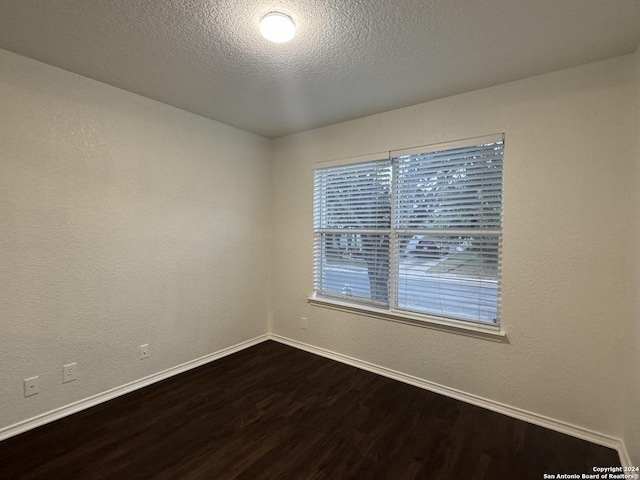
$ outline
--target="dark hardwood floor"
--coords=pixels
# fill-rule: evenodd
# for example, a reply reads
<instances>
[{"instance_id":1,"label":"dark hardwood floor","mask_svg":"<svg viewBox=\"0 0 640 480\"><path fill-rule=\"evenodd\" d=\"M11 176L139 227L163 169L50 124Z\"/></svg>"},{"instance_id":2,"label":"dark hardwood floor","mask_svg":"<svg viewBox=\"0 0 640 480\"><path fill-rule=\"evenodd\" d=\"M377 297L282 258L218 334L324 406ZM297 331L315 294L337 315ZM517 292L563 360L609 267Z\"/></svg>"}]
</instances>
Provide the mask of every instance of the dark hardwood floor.
<instances>
[{"instance_id":1,"label":"dark hardwood floor","mask_svg":"<svg viewBox=\"0 0 640 480\"><path fill-rule=\"evenodd\" d=\"M621 465L616 451L596 445L279 344L269 341L212 363L4 441L0 443L0 479L284 479L472 479L542 480L544 473L591 473L593 466Z\"/></svg>"}]
</instances>

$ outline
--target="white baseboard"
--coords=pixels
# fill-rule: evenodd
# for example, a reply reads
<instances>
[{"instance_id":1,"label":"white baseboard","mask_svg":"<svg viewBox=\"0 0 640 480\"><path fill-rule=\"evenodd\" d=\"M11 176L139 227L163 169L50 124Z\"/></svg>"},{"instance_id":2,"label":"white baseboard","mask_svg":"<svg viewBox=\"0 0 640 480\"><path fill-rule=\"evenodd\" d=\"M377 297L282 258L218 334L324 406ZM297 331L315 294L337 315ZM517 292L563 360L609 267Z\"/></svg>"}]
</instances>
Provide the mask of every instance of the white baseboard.
<instances>
[{"instance_id":1,"label":"white baseboard","mask_svg":"<svg viewBox=\"0 0 640 480\"><path fill-rule=\"evenodd\" d=\"M269 338L275 341L346 364L402 382L500 413L533 424L617 450L621 461L622 466L633 466L623 441L591 430L518 408L455 389L355 358L274 334L268 334Z\"/></svg>"},{"instance_id":2,"label":"white baseboard","mask_svg":"<svg viewBox=\"0 0 640 480\"><path fill-rule=\"evenodd\" d=\"M270 337L266 334L218 351L140 379L50 411L37 416L0 429L0 441L83 410L171 377L245 349L267 340Z\"/></svg>"},{"instance_id":3,"label":"white baseboard","mask_svg":"<svg viewBox=\"0 0 640 480\"><path fill-rule=\"evenodd\" d=\"M634 466L632 463L630 456L626 448L626 446L624 442L620 442L620 447L618 450L621 462L622 467L630 467Z\"/></svg>"}]
</instances>

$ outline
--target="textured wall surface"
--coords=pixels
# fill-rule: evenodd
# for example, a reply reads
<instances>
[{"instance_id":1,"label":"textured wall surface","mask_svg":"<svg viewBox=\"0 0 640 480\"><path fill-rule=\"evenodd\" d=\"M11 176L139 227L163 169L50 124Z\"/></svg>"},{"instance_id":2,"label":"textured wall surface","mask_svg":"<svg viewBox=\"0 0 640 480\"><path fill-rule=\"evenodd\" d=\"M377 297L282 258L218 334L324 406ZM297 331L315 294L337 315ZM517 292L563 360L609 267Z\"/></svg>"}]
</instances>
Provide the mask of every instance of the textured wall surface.
<instances>
[{"instance_id":1,"label":"textured wall surface","mask_svg":"<svg viewBox=\"0 0 640 480\"><path fill-rule=\"evenodd\" d=\"M635 283L635 290L632 297L635 301L635 314L631 319L630 326L627 333L630 344L623 363L628 370L629 378L627 383L628 401L625 428L625 443L633 465L640 465L640 252L634 247L636 272ZM632 125L635 133L635 153L636 167L635 172L636 184L634 189L636 210L635 219L636 237L632 245L636 246L640 245L640 47L634 55L635 59L635 121Z\"/></svg>"},{"instance_id":2,"label":"textured wall surface","mask_svg":"<svg viewBox=\"0 0 640 480\"><path fill-rule=\"evenodd\" d=\"M269 188L268 140L5 51L0 53L0 428L266 333L269 238L270 221L267 203ZM40 375L40 394L23 399L22 379ZM78 362L80 380L62 385L62 364ZM137 357L139 344L150 344L151 357L140 362Z\"/></svg>"},{"instance_id":3,"label":"textured wall surface","mask_svg":"<svg viewBox=\"0 0 640 480\"><path fill-rule=\"evenodd\" d=\"M633 311L633 268L630 255L633 238L628 219L638 213L630 192L637 187L632 176L632 59L630 55L390 112L274 140L273 204L274 210L272 332L454 388L621 439L624 419L625 365L622 353L627 344L626 328ZM490 134L505 131L503 289L502 320L509 342L500 343L345 313L310 305L305 301L312 291L312 171L314 162ZM308 330L299 329L299 316L308 317Z\"/></svg>"}]
</instances>

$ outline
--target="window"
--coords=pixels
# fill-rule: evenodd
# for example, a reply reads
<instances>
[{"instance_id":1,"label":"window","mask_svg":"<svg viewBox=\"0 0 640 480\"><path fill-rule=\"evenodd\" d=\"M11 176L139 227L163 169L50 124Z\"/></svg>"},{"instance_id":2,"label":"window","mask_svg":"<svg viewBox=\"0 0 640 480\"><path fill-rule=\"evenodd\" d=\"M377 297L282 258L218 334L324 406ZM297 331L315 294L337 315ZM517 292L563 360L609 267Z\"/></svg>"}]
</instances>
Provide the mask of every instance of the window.
<instances>
[{"instance_id":1,"label":"window","mask_svg":"<svg viewBox=\"0 0 640 480\"><path fill-rule=\"evenodd\" d=\"M386 159L322 167L315 170L314 202L314 298L333 300L415 318L434 318L484 325L498 325L500 290L500 263L502 228L502 170L504 141L501 135L451 144L391 152Z\"/></svg>"}]
</instances>

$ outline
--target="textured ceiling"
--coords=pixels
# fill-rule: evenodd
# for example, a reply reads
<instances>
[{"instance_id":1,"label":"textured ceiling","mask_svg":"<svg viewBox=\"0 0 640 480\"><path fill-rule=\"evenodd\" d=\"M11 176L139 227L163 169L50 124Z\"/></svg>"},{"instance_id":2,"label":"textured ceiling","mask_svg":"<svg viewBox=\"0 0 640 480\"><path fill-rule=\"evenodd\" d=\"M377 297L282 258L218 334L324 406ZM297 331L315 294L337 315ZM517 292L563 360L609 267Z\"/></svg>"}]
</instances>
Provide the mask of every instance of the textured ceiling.
<instances>
[{"instance_id":1,"label":"textured ceiling","mask_svg":"<svg viewBox=\"0 0 640 480\"><path fill-rule=\"evenodd\" d=\"M274 137L623 54L633 52L640 42L640 0L158 0L0 0L0 47L267 137ZM258 27L259 18L272 9L288 13L295 19L299 34L288 44L274 44L261 38Z\"/></svg>"}]
</instances>

